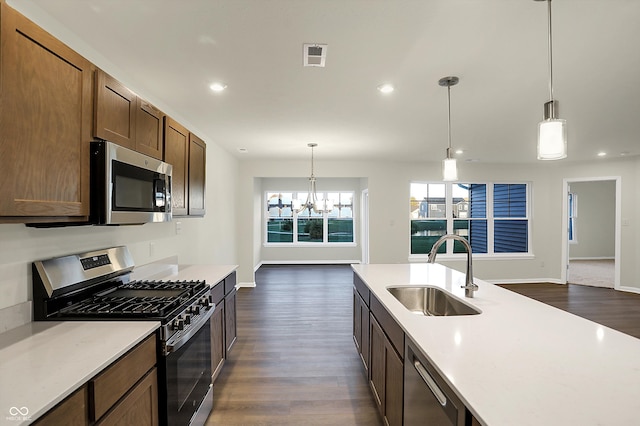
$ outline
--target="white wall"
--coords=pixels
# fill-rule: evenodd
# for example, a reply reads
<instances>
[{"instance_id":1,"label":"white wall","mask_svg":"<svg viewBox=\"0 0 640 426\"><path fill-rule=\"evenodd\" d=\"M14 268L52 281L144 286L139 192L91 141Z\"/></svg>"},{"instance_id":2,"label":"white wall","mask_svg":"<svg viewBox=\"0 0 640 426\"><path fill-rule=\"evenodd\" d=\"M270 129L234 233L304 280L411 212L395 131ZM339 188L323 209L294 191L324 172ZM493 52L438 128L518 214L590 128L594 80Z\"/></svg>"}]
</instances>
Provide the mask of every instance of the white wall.
<instances>
[{"instance_id":1,"label":"white wall","mask_svg":"<svg viewBox=\"0 0 640 426\"><path fill-rule=\"evenodd\" d=\"M474 272L480 278L497 282L535 282L540 281L561 282L563 179L604 176L621 176L622 196L622 217L628 219L622 233L621 254L621 286L640 291L640 284L636 279L638 271L636 266L638 235L638 227L635 221L640 211L637 203L640 160L632 158L598 161L581 164L566 162L544 162L528 165L513 165L470 163L459 163L460 181L479 182L485 181L498 182L532 182L532 237L533 257L502 260L485 260L478 256L474 262ZM440 162L429 163L351 162L316 162L316 177L320 183L323 177L367 177L370 202L370 263L407 263L410 244L408 206L410 181L440 181ZM253 192L253 197L241 194L238 200L239 210L255 212L252 229L245 229L245 235L239 235L239 281L253 282L253 270L261 261L256 244L262 244L262 238L261 209L262 200ZM243 161L240 166L240 185L251 188L256 177L301 177L307 174L308 162L266 161ZM464 267L464 261L441 261L461 271ZM244 256L245 249L254 256Z\"/></svg>"},{"instance_id":2,"label":"white wall","mask_svg":"<svg viewBox=\"0 0 640 426\"><path fill-rule=\"evenodd\" d=\"M613 259L615 255L615 215L616 209L615 196L616 190L614 181L593 181L589 182L570 182L570 192L575 194L577 202L576 218L574 218L576 242L569 245L570 259Z\"/></svg>"}]
</instances>

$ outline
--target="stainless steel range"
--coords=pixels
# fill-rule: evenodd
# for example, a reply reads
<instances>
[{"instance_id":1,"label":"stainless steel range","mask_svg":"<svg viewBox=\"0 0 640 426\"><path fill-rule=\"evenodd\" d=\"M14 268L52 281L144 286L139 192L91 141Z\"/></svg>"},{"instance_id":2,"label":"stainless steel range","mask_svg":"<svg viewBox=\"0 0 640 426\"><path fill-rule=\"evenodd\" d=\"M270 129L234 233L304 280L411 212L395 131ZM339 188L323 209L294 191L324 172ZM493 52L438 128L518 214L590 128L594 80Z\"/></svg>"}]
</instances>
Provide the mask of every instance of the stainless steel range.
<instances>
[{"instance_id":1,"label":"stainless steel range","mask_svg":"<svg viewBox=\"0 0 640 426\"><path fill-rule=\"evenodd\" d=\"M158 335L158 376L160 423L164 425L203 425L212 407L210 328L210 318L214 310L210 286L204 281L132 281L130 277L134 262L127 248L122 246L39 261L33 263L34 320L153 320L161 323Z\"/></svg>"}]
</instances>

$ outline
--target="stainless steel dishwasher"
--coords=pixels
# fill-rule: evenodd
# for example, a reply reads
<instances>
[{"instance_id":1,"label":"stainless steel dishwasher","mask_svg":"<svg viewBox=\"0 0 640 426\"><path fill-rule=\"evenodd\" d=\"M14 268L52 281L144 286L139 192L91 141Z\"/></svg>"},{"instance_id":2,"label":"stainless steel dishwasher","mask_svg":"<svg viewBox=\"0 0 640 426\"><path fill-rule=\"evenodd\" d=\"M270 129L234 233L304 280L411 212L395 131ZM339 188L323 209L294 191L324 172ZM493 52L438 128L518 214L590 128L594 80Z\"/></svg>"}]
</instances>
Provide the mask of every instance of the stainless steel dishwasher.
<instances>
[{"instance_id":1,"label":"stainless steel dishwasher","mask_svg":"<svg viewBox=\"0 0 640 426\"><path fill-rule=\"evenodd\" d=\"M407 342L405 350L404 372L405 376L404 387L404 426L450 426L464 426L466 409L459 399L420 352L416 350L412 343Z\"/></svg>"}]
</instances>

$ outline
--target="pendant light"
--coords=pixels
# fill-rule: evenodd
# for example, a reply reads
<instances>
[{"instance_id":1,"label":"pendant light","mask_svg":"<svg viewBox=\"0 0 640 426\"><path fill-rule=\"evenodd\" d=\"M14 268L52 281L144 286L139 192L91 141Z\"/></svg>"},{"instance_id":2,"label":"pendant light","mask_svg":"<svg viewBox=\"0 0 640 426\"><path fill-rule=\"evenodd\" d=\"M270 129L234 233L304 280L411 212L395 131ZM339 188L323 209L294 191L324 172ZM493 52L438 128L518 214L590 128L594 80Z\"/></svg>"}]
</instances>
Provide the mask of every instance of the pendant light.
<instances>
[{"instance_id":1,"label":"pendant light","mask_svg":"<svg viewBox=\"0 0 640 426\"><path fill-rule=\"evenodd\" d=\"M549 101L544 104L544 111L543 120L539 123L538 130L537 157L540 160L557 160L567 158L567 135L566 120L557 118L558 108L558 101L553 99L553 70L552 37L551 0L533 0L536 1L546 1L548 5L548 51L549 73Z\"/></svg>"},{"instance_id":2,"label":"pendant light","mask_svg":"<svg viewBox=\"0 0 640 426\"><path fill-rule=\"evenodd\" d=\"M443 87L447 87L448 107L448 146L446 152L446 158L442 161L443 181L458 181L456 159L452 157L451 136L451 109L450 92L451 86L458 84L460 78L453 76L447 76L449 77L444 77L439 80L439 85Z\"/></svg>"},{"instance_id":3,"label":"pendant light","mask_svg":"<svg viewBox=\"0 0 640 426\"><path fill-rule=\"evenodd\" d=\"M316 179L314 173L314 148L318 145L315 143L310 143L306 145L311 148L311 174L309 180L309 188L306 200L304 203L300 200L292 200L292 209L297 213L302 212L307 209L310 214L312 210L318 213L332 212L333 208L333 201L326 199L318 199L316 189Z\"/></svg>"}]
</instances>

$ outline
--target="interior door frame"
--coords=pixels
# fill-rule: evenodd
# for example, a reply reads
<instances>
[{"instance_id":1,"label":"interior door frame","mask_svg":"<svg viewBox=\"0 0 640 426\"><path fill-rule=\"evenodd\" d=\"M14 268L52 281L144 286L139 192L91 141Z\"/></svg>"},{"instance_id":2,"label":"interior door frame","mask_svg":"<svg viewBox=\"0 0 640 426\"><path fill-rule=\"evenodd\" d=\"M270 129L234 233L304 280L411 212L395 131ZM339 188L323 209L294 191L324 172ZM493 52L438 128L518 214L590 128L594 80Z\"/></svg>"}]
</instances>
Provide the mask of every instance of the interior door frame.
<instances>
[{"instance_id":1,"label":"interior door frame","mask_svg":"<svg viewBox=\"0 0 640 426\"><path fill-rule=\"evenodd\" d=\"M602 177L567 178L563 179L562 216L562 261L561 282L567 285L567 272L569 264L569 245L568 222L568 198L569 188L571 183L582 182L615 181L615 237L614 260L614 290L620 290L620 265L621 241L621 176L605 176Z\"/></svg>"},{"instance_id":2,"label":"interior door frame","mask_svg":"<svg viewBox=\"0 0 640 426\"><path fill-rule=\"evenodd\" d=\"M361 195L361 243L362 253L361 264L369 264L369 194L368 189L363 189Z\"/></svg>"}]
</instances>

